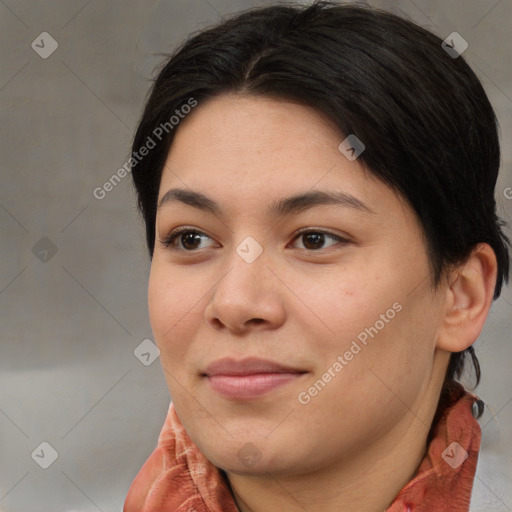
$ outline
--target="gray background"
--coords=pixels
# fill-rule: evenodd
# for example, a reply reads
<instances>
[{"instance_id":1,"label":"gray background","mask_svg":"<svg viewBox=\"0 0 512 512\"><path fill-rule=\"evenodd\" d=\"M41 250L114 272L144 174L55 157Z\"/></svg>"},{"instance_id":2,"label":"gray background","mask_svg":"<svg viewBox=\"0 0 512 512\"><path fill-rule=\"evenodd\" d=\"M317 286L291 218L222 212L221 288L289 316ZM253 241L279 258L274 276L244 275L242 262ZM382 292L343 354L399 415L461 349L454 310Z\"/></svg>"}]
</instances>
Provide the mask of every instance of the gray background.
<instances>
[{"instance_id":1,"label":"gray background","mask_svg":"<svg viewBox=\"0 0 512 512\"><path fill-rule=\"evenodd\" d=\"M0 372L0 512L120 511L130 483L154 447L168 407L169 398L158 359L146 367L133 353L143 339L152 337L147 313L146 292L149 263L129 175L101 201L93 197L92 190L101 185L128 159L131 140L159 53L169 51L188 34L243 8L269 2L214 0L137 1L45 1L1 0L0 5L0 162L1 176L0 199L1 260L0 275L1 341ZM370 3L403 13L444 38L456 30L470 43L464 55L483 83L500 120L503 149L503 168L496 194L501 217L512 221L512 199L506 199L506 187L512 187L511 159L512 113L512 0L455 0L449 1L406 0ZM471 511L512 511L512 387L511 366L512 294L507 287L493 309L476 347L483 369L483 380L477 391L490 407L481 421L483 439ZM58 42L58 49L44 60L30 45L45 30ZM59 456L47 470L36 464L50 461L51 450L39 444L48 442Z\"/></svg>"}]
</instances>

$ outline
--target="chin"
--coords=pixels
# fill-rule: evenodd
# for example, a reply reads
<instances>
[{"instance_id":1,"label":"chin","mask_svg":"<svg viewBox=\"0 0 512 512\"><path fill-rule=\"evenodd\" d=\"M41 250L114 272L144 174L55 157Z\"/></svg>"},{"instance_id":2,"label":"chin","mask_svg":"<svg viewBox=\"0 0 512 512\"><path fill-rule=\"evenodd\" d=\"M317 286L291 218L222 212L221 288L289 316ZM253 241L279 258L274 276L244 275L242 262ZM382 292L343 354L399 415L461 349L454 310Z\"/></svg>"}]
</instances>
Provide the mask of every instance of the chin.
<instances>
[{"instance_id":1,"label":"chin","mask_svg":"<svg viewBox=\"0 0 512 512\"><path fill-rule=\"evenodd\" d=\"M262 455L260 458L256 457L252 459L246 455L240 458L237 453L227 457L226 454L219 455L219 458L210 459L214 465L228 473L243 476L253 476L273 474L279 474L284 472L288 472L290 466L283 467L283 460L278 465L276 461L267 460L267 458Z\"/></svg>"},{"instance_id":2,"label":"chin","mask_svg":"<svg viewBox=\"0 0 512 512\"><path fill-rule=\"evenodd\" d=\"M300 455L296 450L296 446L289 446L285 441L276 439L277 445L273 445L265 436L252 436L252 441L242 441L240 436L230 441L223 441L213 446L208 446L208 442L200 448L204 455L216 466L229 473L240 475L250 475L287 474L290 470L297 471Z\"/></svg>"}]
</instances>

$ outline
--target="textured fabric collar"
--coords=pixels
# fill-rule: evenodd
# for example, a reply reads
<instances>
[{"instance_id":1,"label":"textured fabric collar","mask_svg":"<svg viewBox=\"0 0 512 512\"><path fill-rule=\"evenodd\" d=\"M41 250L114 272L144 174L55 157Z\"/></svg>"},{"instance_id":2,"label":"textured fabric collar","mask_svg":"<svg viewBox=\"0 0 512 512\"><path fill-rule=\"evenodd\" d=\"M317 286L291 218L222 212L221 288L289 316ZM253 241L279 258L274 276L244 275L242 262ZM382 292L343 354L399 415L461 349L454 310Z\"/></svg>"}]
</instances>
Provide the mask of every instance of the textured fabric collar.
<instances>
[{"instance_id":1,"label":"textured fabric collar","mask_svg":"<svg viewBox=\"0 0 512 512\"><path fill-rule=\"evenodd\" d=\"M478 397L465 391L460 384L452 381L441 397L437 417L430 433L427 453L412 479L400 492L385 512L468 512L481 439L481 428L472 413L472 406ZM166 419L159 437L157 446L143 466L130 487L124 506L123 512L238 512L232 493L218 468L208 461L189 437L181 423L171 402Z\"/></svg>"}]
</instances>

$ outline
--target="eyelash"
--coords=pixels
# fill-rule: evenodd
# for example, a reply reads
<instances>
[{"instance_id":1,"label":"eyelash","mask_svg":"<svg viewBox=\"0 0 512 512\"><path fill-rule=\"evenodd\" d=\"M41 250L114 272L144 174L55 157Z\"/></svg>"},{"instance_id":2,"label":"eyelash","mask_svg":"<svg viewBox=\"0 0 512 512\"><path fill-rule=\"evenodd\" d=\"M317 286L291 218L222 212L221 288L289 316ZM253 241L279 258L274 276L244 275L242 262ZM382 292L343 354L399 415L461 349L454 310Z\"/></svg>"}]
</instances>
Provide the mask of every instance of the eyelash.
<instances>
[{"instance_id":1,"label":"eyelash","mask_svg":"<svg viewBox=\"0 0 512 512\"><path fill-rule=\"evenodd\" d=\"M206 233L196 230L196 229L184 226L176 229L171 232L162 240L159 241L165 248L171 251L176 252L196 253L200 251L200 249L187 250L175 247L175 242L179 237L181 235L185 233L192 233L200 235L204 235L210 238ZM296 233L292 241L296 240L301 236L305 234L315 233L316 234L322 234L338 240L338 243L326 248L314 249L300 249L312 253L316 253L339 244L345 245L351 242L347 239L335 234L321 229L303 228Z\"/></svg>"}]
</instances>

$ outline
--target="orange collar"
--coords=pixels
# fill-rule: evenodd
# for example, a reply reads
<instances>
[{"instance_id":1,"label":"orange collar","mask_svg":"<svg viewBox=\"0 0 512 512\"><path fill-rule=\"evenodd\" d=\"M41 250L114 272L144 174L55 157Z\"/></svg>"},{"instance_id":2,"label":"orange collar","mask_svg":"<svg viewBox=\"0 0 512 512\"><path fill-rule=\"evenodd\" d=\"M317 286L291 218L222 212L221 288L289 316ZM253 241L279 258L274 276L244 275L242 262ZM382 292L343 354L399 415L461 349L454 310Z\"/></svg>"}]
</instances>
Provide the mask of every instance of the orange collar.
<instances>
[{"instance_id":1,"label":"orange collar","mask_svg":"<svg viewBox=\"0 0 512 512\"><path fill-rule=\"evenodd\" d=\"M461 385L454 381L440 401L441 414L431 433L427 453L413 478L400 492L385 512L468 512L481 439L481 428L472 413L472 405L478 397L465 391ZM219 471L199 450L190 438L181 423L171 402L156 448L143 466L130 487L124 506L123 512L235 512L239 512L230 489Z\"/></svg>"},{"instance_id":2,"label":"orange collar","mask_svg":"<svg viewBox=\"0 0 512 512\"><path fill-rule=\"evenodd\" d=\"M441 401L441 415L431 432L432 439L429 443L427 453L412 479L400 492L386 512L468 512L481 441L481 428L478 422L473 416L472 407L478 397L468 392L458 383L454 381L447 388L446 394Z\"/></svg>"}]
</instances>

